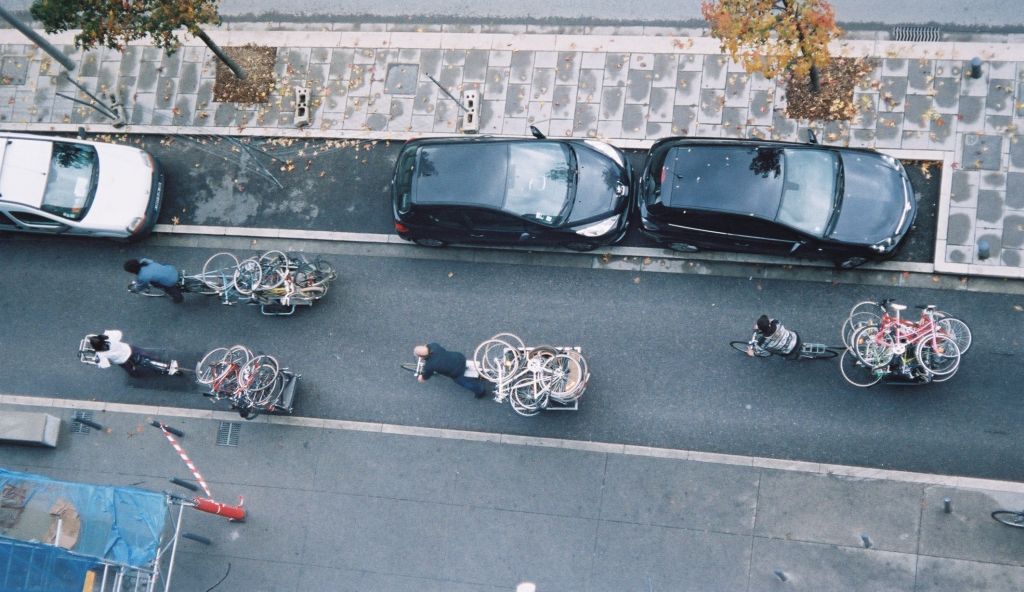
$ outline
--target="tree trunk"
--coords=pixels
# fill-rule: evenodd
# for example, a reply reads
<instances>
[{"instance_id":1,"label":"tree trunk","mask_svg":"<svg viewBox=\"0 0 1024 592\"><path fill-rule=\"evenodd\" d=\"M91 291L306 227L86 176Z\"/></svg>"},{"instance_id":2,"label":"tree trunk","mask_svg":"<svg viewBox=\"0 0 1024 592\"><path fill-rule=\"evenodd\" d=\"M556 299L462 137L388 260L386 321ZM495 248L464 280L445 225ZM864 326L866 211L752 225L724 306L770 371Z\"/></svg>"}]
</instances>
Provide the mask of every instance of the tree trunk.
<instances>
[{"instance_id":1,"label":"tree trunk","mask_svg":"<svg viewBox=\"0 0 1024 592\"><path fill-rule=\"evenodd\" d=\"M816 94L820 92L820 75L818 67L816 65L811 67L810 74L810 88L812 92Z\"/></svg>"},{"instance_id":2,"label":"tree trunk","mask_svg":"<svg viewBox=\"0 0 1024 592\"><path fill-rule=\"evenodd\" d=\"M220 49L214 41L205 34L205 32L197 28L194 32L196 36L204 42L216 56L219 59L230 69L239 80L246 80L246 74L242 68Z\"/></svg>"}]
</instances>

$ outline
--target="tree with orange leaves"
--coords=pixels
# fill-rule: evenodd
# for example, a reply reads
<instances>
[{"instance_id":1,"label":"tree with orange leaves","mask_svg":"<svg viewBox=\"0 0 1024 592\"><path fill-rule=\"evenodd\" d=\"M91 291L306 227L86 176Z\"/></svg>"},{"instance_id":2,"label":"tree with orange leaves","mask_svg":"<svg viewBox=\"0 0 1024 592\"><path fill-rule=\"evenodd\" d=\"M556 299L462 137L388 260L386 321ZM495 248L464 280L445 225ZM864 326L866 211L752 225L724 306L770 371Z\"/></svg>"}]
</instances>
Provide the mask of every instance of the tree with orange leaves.
<instances>
[{"instance_id":1,"label":"tree with orange leaves","mask_svg":"<svg viewBox=\"0 0 1024 592\"><path fill-rule=\"evenodd\" d=\"M836 24L832 7L826 0L715 0L702 2L702 14L710 24L711 34L721 42L722 49L743 65L748 73L760 73L769 79L785 71L790 71L797 76L810 76L812 89L818 91L818 71L829 63L828 43L842 32Z\"/></svg>"}]
</instances>

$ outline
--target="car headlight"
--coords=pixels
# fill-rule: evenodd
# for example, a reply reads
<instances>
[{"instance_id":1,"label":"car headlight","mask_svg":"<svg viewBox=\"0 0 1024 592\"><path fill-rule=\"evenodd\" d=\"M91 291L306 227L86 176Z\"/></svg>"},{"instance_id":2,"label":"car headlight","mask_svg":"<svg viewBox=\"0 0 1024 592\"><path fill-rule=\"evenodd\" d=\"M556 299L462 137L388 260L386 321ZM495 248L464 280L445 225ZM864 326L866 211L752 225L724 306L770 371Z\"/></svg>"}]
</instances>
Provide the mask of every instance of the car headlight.
<instances>
[{"instance_id":1,"label":"car headlight","mask_svg":"<svg viewBox=\"0 0 1024 592\"><path fill-rule=\"evenodd\" d=\"M126 228L128 232L133 234L137 232L141 228L145 221L145 217L135 217L131 222Z\"/></svg>"},{"instance_id":2,"label":"car headlight","mask_svg":"<svg viewBox=\"0 0 1024 592\"><path fill-rule=\"evenodd\" d=\"M150 170L154 170L154 160L151 155L144 151L140 151L140 155L142 159L144 166Z\"/></svg>"},{"instance_id":3,"label":"car headlight","mask_svg":"<svg viewBox=\"0 0 1024 592\"><path fill-rule=\"evenodd\" d=\"M573 229L576 233L583 236L592 237L600 236L605 234L612 230L620 221L622 215L618 215L584 226Z\"/></svg>"},{"instance_id":4,"label":"car headlight","mask_svg":"<svg viewBox=\"0 0 1024 592\"><path fill-rule=\"evenodd\" d=\"M890 237L876 243L871 246L871 248L879 253L884 253L888 251L892 246L894 242L894 238Z\"/></svg>"},{"instance_id":5,"label":"car headlight","mask_svg":"<svg viewBox=\"0 0 1024 592\"><path fill-rule=\"evenodd\" d=\"M613 160L615 162L621 167L625 168L625 161L621 153L610 145L606 143L589 139L584 140L584 144Z\"/></svg>"}]
</instances>

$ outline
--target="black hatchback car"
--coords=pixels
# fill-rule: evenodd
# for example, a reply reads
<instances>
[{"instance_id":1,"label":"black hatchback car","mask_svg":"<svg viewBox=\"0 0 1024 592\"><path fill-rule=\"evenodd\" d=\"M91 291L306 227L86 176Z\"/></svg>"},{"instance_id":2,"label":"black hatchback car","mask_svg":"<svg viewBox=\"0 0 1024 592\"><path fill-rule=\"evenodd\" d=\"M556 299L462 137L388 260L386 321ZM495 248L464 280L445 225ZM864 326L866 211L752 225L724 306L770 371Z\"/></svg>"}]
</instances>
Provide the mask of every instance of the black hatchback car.
<instances>
[{"instance_id":1,"label":"black hatchback car","mask_svg":"<svg viewBox=\"0 0 1024 592\"><path fill-rule=\"evenodd\" d=\"M831 259L840 267L849 268L893 255L915 220L916 202L909 178L898 160L871 150L818 145L812 133L808 143L703 138L667 138L656 143L647 155L636 198L643 233L670 248L682 251L707 249Z\"/></svg>"},{"instance_id":2,"label":"black hatchback car","mask_svg":"<svg viewBox=\"0 0 1024 592\"><path fill-rule=\"evenodd\" d=\"M534 139L481 138L434 138L409 140L400 152L392 182L393 211L396 231L402 238L426 246L443 246L450 243L471 243L556 245L583 251L619 241L627 231L632 172L622 152L606 143L590 140L547 139L537 131Z\"/></svg>"}]
</instances>

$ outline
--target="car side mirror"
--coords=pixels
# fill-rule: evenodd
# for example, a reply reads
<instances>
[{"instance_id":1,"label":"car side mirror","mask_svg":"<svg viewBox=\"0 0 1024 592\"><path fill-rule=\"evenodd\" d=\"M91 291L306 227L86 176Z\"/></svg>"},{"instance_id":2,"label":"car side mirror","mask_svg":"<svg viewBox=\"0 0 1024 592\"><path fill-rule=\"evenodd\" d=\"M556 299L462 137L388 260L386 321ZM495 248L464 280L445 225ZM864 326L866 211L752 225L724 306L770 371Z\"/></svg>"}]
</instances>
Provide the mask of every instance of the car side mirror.
<instances>
[{"instance_id":1,"label":"car side mirror","mask_svg":"<svg viewBox=\"0 0 1024 592\"><path fill-rule=\"evenodd\" d=\"M807 143L812 144L818 144L818 141L816 135L812 129L808 128L807 131Z\"/></svg>"},{"instance_id":2,"label":"car side mirror","mask_svg":"<svg viewBox=\"0 0 1024 592\"><path fill-rule=\"evenodd\" d=\"M530 125L529 128L534 138L539 139L546 139L546 137L535 125Z\"/></svg>"},{"instance_id":3,"label":"car side mirror","mask_svg":"<svg viewBox=\"0 0 1024 592\"><path fill-rule=\"evenodd\" d=\"M522 232L519 238L521 240L528 240L532 238L532 235L528 232Z\"/></svg>"}]
</instances>

